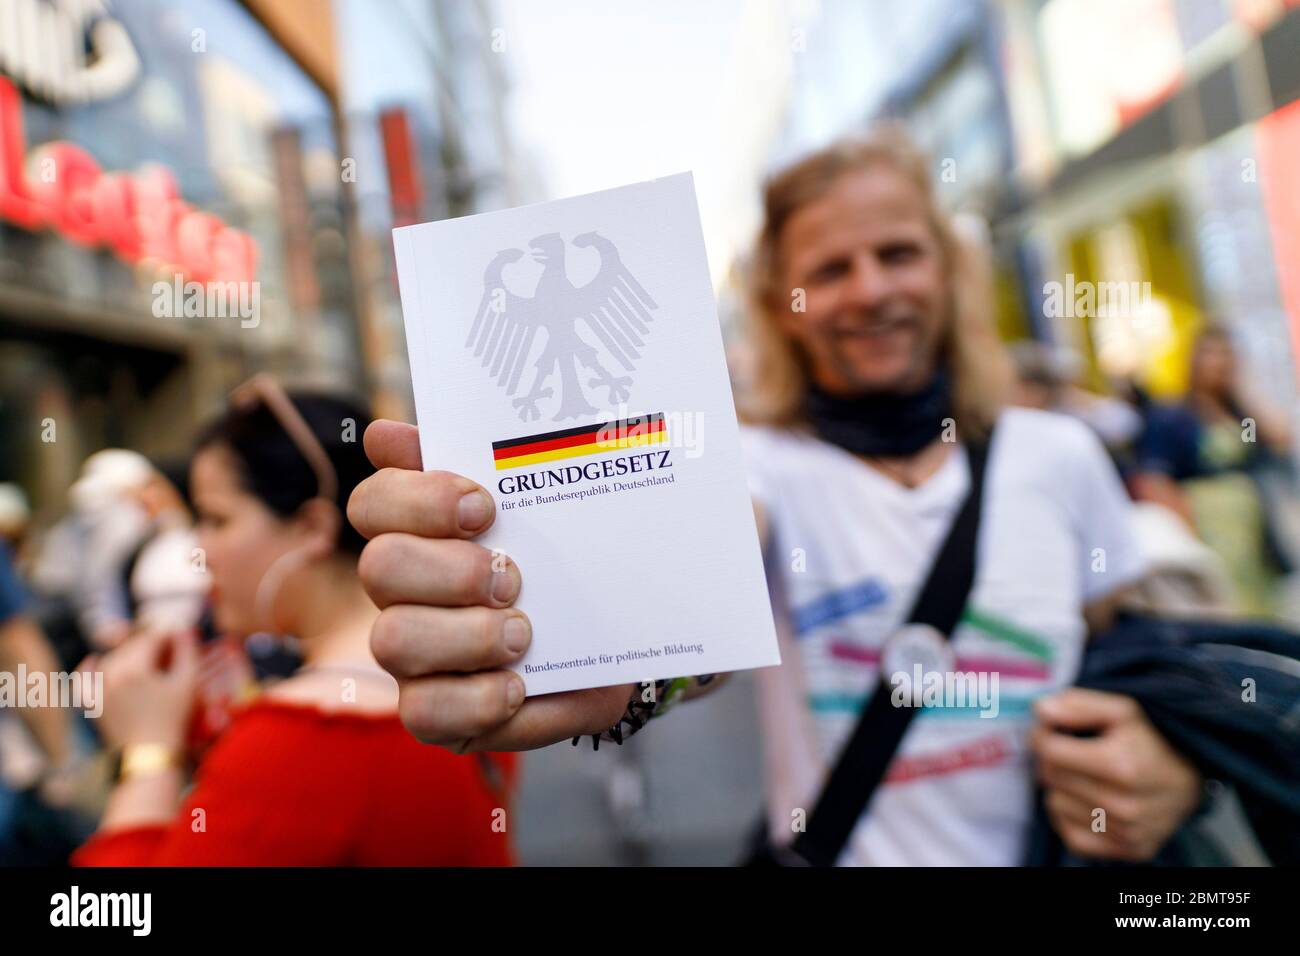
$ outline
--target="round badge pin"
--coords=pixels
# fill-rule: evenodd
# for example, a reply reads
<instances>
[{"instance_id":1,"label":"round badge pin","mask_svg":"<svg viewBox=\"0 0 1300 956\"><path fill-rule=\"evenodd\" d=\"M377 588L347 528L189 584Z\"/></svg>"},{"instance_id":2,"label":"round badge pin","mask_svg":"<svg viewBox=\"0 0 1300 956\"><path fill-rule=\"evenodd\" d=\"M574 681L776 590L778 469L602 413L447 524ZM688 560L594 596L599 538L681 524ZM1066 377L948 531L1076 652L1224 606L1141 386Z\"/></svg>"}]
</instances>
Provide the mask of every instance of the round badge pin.
<instances>
[{"instance_id":1,"label":"round badge pin","mask_svg":"<svg viewBox=\"0 0 1300 956\"><path fill-rule=\"evenodd\" d=\"M903 626L887 638L882 648L881 661L881 678L891 687L901 687L906 696L912 696L914 683L924 682L926 674L935 673L942 675L955 670L955 658L949 640L936 628L928 624L912 623Z\"/></svg>"}]
</instances>

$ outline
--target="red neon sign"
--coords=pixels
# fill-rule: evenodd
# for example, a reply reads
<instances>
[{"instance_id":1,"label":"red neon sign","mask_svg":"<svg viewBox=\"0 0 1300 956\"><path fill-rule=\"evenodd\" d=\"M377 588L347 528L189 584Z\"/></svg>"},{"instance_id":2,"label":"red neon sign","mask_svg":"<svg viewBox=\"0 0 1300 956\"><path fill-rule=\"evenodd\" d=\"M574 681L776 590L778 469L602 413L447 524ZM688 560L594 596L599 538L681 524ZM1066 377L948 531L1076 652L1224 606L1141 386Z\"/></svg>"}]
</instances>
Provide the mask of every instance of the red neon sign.
<instances>
[{"instance_id":1,"label":"red neon sign","mask_svg":"<svg viewBox=\"0 0 1300 956\"><path fill-rule=\"evenodd\" d=\"M16 86L0 76L0 218L31 231L49 228L68 240L87 247L108 247L124 263L153 265L160 274L180 273L193 281L252 281L255 277L259 246L251 236L224 223L219 217L193 208L182 200L172 171L161 165L149 165L134 173L104 172L89 152L68 141L54 141L35 148L29 160L22 118L22 100ZM54 174L27 178L28 165Z\"/></svg>"}]
</instances>

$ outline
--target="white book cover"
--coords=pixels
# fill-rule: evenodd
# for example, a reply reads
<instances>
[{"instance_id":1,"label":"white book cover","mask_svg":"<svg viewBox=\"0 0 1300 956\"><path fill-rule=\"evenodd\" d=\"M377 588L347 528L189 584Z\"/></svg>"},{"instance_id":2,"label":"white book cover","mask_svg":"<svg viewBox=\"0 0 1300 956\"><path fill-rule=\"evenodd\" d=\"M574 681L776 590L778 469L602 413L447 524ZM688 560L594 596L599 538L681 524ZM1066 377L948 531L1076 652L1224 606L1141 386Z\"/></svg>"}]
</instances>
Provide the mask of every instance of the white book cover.
<instances>
[{"instance_id":1,"label":"white book cover","mask_svg":"<svg viewBox=\"0 0 1300 956\"><path fill-rule=\"evenodd\" d=\"M394 230L394 242L424 467L464 474L492 492L498 507L496 522L477 542L510 556L521 569L523 588L515 604L533 624L533 643L516 667L530 695L780 664L692 176L684 173L577 197Z\"/></svg>"}]
</instances>

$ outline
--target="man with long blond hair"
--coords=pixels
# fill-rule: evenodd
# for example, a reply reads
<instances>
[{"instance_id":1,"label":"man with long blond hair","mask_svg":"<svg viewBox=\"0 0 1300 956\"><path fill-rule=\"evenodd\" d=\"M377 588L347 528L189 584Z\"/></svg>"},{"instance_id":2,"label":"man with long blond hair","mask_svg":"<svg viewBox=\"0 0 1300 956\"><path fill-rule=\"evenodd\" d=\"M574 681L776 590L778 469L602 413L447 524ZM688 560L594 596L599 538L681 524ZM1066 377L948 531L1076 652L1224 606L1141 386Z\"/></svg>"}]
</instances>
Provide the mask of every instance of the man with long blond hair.
<instances>
[{"instance_id":1,"label":"man with long blond hair","mask_svg":"<svg viewBox=\"0 0 1300 956\"><path fill-rule=\"evenodd\" d=\"M1080 424L1048 413L1002 407L1010 366L992 328L987 263L979 249L960 237L932 194L927 162L899 132L887 129L816 152L774 178L765 191L765 221L752 265L755 388L745 397L747 460L782 644L782 666L759 672L771 841L787 845L801 829L873 686L887 669L881 664L970 488L972 451L988 447L973 591L950 643L950 669L1000 678L989 707L927 706L907 727L883 781L834 858L840 864L1015 864L1022 860L1032 815L1032 767L1037 764L1053 823L1071 850L1098 857L1145 859L1154 854L1198 802L1200 779L1127 698L1064 688L1075 678L1087 632L1107 625L1116 594L1143 573L1122 488L1098 441ZM381 471L356 490L349 515L370 541L359 569L382 612L373 637L375 655L402 683L402 718L416 737L460 750L527 749L614 726L640 689L630 685L524 699L520 679L503 667L527 648L528 624L511 605L522 583L516 566L492 575L490 553L467 542L491 524L495 513L488 492L461 476L421 472L415 429L378 422L366 434L367 451ZM721 682L692 682L685 697L706 693Z\"/></svg>"},{"instance_id":2,"label":"man with long blond hair","mask_svg":"<svg viewBox=\"0 0 1300 956\"><path fill-rule=\"evenodd\" d=\"M1036 750L1053 820L1070 849L1083 854L1134 859L1152 855L1196 801L1197 774L1159 738L1131 699L1079 690L1050 695L1074 680L1087 632L1108 625L1116 595L1144 571L1122 486L1100 444L1084 426L1062 416L1004 407L1011 380L1011 360L994 332L989 260L983 246L960 233L935 200L928 161L897 128L883 127L864 139L842 141L810 156L770 180L751 276L755 390L747 399L747 460L767 547L767 567L787 613L780 621L783 667L761 672L771 837L789 842L792 814L809 805L842 746L970 485L967 445L990 441L974 586L950 645L955 671L997 673L996 707L930 709L910 725L886 776L840 858L842 862L1008 864L1021 860L1031 817L1030 766ZM1135 760L1158 769L1140 781L1127 775ZM1096 808L1108 809L1107 826L1098 830Z\"/></svg>"}]
</instances>

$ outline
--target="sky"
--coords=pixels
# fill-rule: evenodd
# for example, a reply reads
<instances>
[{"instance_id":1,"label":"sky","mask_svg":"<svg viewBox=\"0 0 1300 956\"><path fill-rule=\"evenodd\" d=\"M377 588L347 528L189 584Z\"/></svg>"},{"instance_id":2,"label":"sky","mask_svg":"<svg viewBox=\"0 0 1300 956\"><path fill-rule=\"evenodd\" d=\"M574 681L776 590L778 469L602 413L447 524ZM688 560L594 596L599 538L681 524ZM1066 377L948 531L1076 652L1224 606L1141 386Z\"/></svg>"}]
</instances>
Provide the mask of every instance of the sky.
<instances>
[{"instance_id":1,"label":"sky","mask_svg":"<svg viewBox=\"0 0 1300 956\"><path fill-rule=\"evenodd\" d=\"M501 0L499 4L514 83L510 124L521 142L533 150L542 179L555 195L578 194L703 166L717 153L722 93L742 8L741 0L662 0L654 4L614 4L592 0L571 0L562 4Z\"/></svg>"},{"instance_id":2,"label":"sky","mask_svg":"<svg viewBox=\"0 0 1300 956\"><path fill-rule=\"evenodd\" d=\"M861 43L879 31L870 29L870 16L857 7L858 0L594 0L491 0L486 35L496 40L508 87L504 119L512 147L521 159L524 203L566 197L685 171L693 172L711 269L717 285L737 256L748 248L759 220L759 188L781 143L795 149L826 138L863 110L862 93L875 87L886 60ZM336 0L346 110L360 114L394 103L432 109L433 0ZM817 89L818 111L801 110L792 127L787 112L789 98L801 82ZM379 145L356 138L359 168L383 168ZM793 33L808 32L807 48L794 53ZM822 29L801 30L801 25L817 23L827 13Z\"/></svg>"},{"instance_id":3,"label":"sky","mask_svg":"<svg viewBox=\"0 0 1300 956\"><path fill-rule=\"evenodd\" d=\"M430 74L426 63L430 41L429 0L335 0L335 27L340 53L344 107L346 112L372 110L393 102L428 102L430 95ZM384 15L376 16L376 10L382 10Z\"/></svg>"},{"instance_id":4,"label":"sky","mask_svg":"<svg viewBox=\"0 0 1300 956\"><path fill-rule=\"evenodd\" d=\"M526 202L562 198L688 170L694 172L713 274L719 278L755 217L758 171L737 154L765 152L771 113L781 105L773 92L783 84L781 56L768 63L761 50L785 39L775 36L785 0L658 0L654 3L569 1L493 0L488 34L497 29L509 91L505 120L513 145L528 166ZM387 16L376 17L372 0L337 0L338 27L343 53L345 109L368 112L392 102L431 103L431 10L428 0L386 0Z\"/></svg>"},{"instance_id":5,"label":"sky","mask_svg":"<svg viewBox=\"0 0 1300 956\"><path fill-rule=\"evenodd\" d=\"M505 66L511 85L507 118L514 142L530 152L549 197L580 193L692 168L716 152L720 98L745 0L659 0L655 4L610 3L587 0L541 3L524 0L497 0L489 6L503 31ZM345 106L350 110L372 109L390 102L429 102L430 78L429 0L385 0L386 16L376 18L374 0L338 0L338 27L343 49Z\"/></svg>"}]
</instances>

